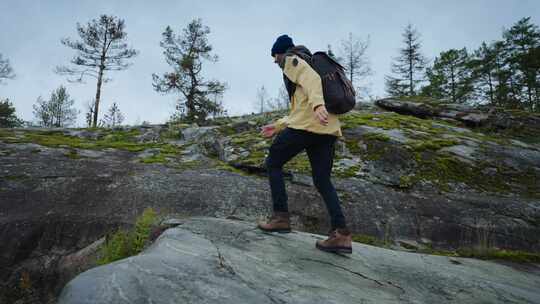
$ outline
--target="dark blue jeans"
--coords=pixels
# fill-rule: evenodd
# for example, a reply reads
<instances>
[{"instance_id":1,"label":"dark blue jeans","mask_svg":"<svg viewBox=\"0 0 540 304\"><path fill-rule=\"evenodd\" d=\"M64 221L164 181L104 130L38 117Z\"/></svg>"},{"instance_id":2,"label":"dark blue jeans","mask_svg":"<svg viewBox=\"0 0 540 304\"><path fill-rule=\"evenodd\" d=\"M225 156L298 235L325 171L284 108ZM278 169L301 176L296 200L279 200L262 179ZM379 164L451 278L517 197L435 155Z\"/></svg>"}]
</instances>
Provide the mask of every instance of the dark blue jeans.
<instances>
[{"instance_id":1,"label":"dark blue jeans","mask_svg":"<svg viewBox=\"0 0 540 304\"><path fill-rule=\"evenodd\" d=\"M277 134L269 150L269 154L266 160L266 167L268 172L274 211L283 212L288 212L287 197L283 175L283 165L305 149L309 158L310 163L312 170L313 183L323 198L330 216L332 229L341 228L346 228L346 224L345 220L336 191L330 179L334 156L336 136L319 134L297 129L287 128Z\"/></svg>"}]
</instances>

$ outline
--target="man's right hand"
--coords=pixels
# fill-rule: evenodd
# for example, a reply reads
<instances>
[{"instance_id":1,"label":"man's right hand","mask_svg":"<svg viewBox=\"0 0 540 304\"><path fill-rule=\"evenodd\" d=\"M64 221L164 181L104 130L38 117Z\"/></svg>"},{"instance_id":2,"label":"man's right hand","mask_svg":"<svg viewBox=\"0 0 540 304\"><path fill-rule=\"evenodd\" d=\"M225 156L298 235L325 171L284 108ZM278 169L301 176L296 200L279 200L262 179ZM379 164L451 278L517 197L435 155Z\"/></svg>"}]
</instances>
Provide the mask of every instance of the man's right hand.
<instances>
[{"instance_id":1,"label":"man's right hand","mask_svg":"<svg viewBox=\"0 0 540 304\"><path fill-rule=\"evenodd\" d=\"M274 125L273 124L269 124L262 127L262 131L260 133L262 136L267 138L271 137L276 133L276 129Z\"/></svg>"}]
</instances>

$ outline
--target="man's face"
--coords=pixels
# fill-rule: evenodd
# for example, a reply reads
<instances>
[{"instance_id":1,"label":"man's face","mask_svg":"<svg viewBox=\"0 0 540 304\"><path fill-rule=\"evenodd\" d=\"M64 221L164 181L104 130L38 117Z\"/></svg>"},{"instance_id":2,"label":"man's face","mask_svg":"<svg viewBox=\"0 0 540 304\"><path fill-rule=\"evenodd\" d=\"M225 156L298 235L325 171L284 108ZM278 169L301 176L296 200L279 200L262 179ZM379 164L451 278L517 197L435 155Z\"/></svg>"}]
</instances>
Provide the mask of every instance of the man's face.
<instances>
[{"instance_id":1,"label":"man's face","mask_svg":"<svg viewBox=\"0 0 540 304\"><path fill-rule=\"evenodd\" d=\"M276 54L272 57L274 57L274 63L278 64L277 65L281 67L280 63L283 61L284 54Z\"/></svg>"}]
</instances>

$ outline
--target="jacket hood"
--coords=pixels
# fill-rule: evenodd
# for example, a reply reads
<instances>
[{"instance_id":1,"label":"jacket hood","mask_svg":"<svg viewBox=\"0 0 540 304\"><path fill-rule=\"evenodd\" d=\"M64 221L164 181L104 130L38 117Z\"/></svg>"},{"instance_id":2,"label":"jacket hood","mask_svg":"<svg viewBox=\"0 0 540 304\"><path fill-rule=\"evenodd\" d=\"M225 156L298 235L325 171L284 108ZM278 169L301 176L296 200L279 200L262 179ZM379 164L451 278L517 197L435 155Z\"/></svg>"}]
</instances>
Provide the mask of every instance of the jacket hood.
<instances>
[{"instance_id":1,"label":"jacket hood","mask_svg":"<svg viewBox=\"0 0 540 304\"><path fill-rule=\"evenodd\" d=\"M298 45L288 49L286 54L294 54L300 56L302 59L311 58L312 54L308 48L302 45Z\"/></svg>"}]
</instances>

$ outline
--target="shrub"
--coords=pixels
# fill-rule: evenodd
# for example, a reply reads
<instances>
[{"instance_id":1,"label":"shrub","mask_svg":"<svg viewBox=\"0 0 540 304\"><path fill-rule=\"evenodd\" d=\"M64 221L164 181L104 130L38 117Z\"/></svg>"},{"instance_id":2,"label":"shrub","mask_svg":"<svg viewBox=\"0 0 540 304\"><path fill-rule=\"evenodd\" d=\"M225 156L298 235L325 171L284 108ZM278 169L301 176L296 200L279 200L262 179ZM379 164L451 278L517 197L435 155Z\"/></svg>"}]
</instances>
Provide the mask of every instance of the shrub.
<instances>
[{"instance_id":1,"label":"shrub","mask_svg":"<svg viewBox=\"0 0 540 304\"><path fill-rule=\"evenodd\" d=\"M98 265L104 265L139 253L143 250L149 239L152 229L157 223L157 213L151 208L146 208L140 216L136 220L134 228L132 230L128 231L121 229L118 230L110 236L102 247L100 256L97 262Z\"/></svg>"}]
</instances>

